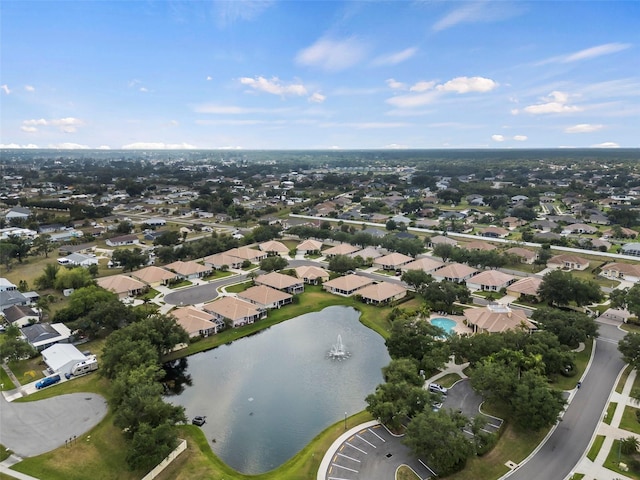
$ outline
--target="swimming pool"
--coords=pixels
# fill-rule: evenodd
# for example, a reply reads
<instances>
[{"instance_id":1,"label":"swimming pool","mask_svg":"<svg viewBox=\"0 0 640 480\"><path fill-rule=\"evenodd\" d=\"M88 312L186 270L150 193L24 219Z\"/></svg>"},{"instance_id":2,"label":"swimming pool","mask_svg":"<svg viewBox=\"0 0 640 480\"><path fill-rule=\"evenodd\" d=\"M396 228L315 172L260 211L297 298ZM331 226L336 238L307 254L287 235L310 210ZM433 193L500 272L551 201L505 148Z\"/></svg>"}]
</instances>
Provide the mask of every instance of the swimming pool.
<instances>
[{"instance_id":1,"label":"swimming pool","mask_svg":"<svg viewBox=\"0 0 640 480\"><path fill-rule=\"evenodd\" d=\"M457 324L454 320L442 317L437 317L439 318L434 318L430 320L431 324L438 327L442 328L448 335L455 333L454 328Z\"/></svg>"}]
</instances>

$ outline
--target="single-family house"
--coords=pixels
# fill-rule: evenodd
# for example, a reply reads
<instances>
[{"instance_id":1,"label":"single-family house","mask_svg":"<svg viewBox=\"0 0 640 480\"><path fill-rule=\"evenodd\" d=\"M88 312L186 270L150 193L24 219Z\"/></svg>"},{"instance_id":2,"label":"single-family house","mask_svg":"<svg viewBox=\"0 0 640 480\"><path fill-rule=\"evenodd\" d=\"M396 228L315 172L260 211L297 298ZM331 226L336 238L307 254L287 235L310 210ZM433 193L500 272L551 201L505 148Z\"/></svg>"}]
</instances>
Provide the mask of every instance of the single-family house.
<instances>
[{"instance_id":1,"label":"single-family house","mask_svg":"<svg viewBox=\"0 0 640 480\"><path fill-rule=\"evenodd\" d=\"M595 234L598 230L597 228L583 223L574 223L564 227L561 233L564 235L573 234Z\"/></svg>"},{"instance_id":2,"label":"single-family house","mask_svg":"<svg viewBox=\"0 0 640 480\"><path fill-rule=\"evenodd\" d=\"M484 237L495 238L504 238L509 235L509 231L503 228L493 226L489 226L484 228L480 229L480 235Z\"/></svg>"},{"instance_id":3,"label":"single-family house","mask_svg":"<svg viewBox=\"0 0 640 480\"><path fill-rule=\"evenodd\" d=\"M576 255L566 254L561 254L551 257L547 262L547 267L551 268L569 270L580 270L578 271L586 270L589 266L589 261L583 258Z\"/></svg>"},{"instance_id":4,"label":"single-family house","mask_svg":"<svg viewBox=\"0 0 640 480\"><path fill-rule=\"evenodd\" d=\"M601 268L600 275L612 279L629 281L634 283L640 281L640 264L631 264L615 262L606 265Z\"/></svg>"},{"instance_id":5,"label":"single-family house","mask_svg":"<svg viewBox=\"0 0 640 480\"><path fill-rule=\"evenodd\" d=\"M465 244L461 244L460 247L468 250L491 251L498 248L494 245L484 241L472 241Z\"/></svg>"},{"instance_id":6,"label":"single-family house","mask_svg":"<svg viewBox=\"0 0 640 480\"><path fill-rule=\"evenodd\" d=\"M518 298L522 295L539 299L538 291L540 286L542 282L542 278L538 277L525 277L513 283L507 287L507 295Z\"/></svg>"},{"instance_id":7,"label":"single-family house","mask_svg":"<svg viewBox=\"0 0 640 480\"><path fill-rule=\"evenodd\" d=\"M240 258L243 261L249 261L252 263L258 263L263 259L267 258L267 253L245 246L231 249L225 252L228 255Z\"/></svg>"},{"instance_id":8,"label":"single-family house","mask_svg":"<svg viewBox=\"0 0 640 480\"><path fill-rule=\"evenodd\" d=\"M347 256L354 258L359 257L365 261L372 261L384 255L379 249L375 247L370 246L352 253Z\"/></svg>"},{"instance_id":9,"label":"single-family house","mask_svg":"<svg viewBox=\"0 0 640 480\"><path fill-rule=\"evenodd\" d=\"M178 278L191 280L192 279L201 278L210 274L213 269L211 266L206 266L194 261L183 261L179 260L163 266L164 268L174 272Z\"/></svg>"},{"instance_id":10,"label":"single-family house","mask_svg":"<svg viewBox=\"0 0 640 480\"><path fill-rule=\"evenodd\" d=\"M320 267L314 266L301 266L295 268L296 276L300 279L302 279L304 283L316 285L320 282L325 282L329 280L330 276L329 272Z\"/></svg>"},{"instance_id":11,"label":"single-family house","mask_svg":"<svg viewBox=\"0 0 640 480\"><path fill-rule=\"evenodd\" d=\"M14 206L6 213L5 217L8 222L12 220L27 220L31 214L30 209L26 207L18 206Z\"/></svg>"},{"instance_id":12,"label":"single-family house","mask_svg":"<svg viewBox=\"0 0 640 480\"><path fill-rule=\"evenodd\" d=\"M466 320L467 325L472 329L474 333L484 332L489 333L499 333L511 330L519 330L532 331L537 328L527 317L523 311L519 310L513 310L507 306L503 305L489 305L482 308L469 308L464 310L463 314Z\"/></svg>"},{"instance_id":13,"label":"single-family house","mask_svg":"<svg viewBox=\"0 0 640 480\"><path fill-rule=\"evenodd\" d=\"M30 307L22 305L13 305L3 311L5 319L10 323L20 328L30 324L37 323L40 319L39 313Z\"/></svg>"},{"instance_id":14,"label":"single-family house","mask_svg":"<svg viewBox=\"0 0 640 480\"><path fill-rule=\"evenodd\" d=\"M398 283L384 282L385 281L366 286L357 291L357 295L361 297L365 303L378 305L391 302L405 297L407 293L407 289Z\"/></svg>"},{"instance_id":15,"label":"single-family house","mask_svg":"<svg viewBox=\"0 0 640 480\"><path fill-rule=\"evenodd\" d=\"M603 233L603 238L635 238L638 236L638 232L632 229L618 226L618 228L614 228L607 230Z\"/></svg>"},{"instance_id":16,"label":"single-family house","mask_svg":"<svg viewBox=\"0 0 640 480\"><path fill-rule=\"evenodd\" d=\"M277 272L270 272L270 273L257 276L254 281L256 285L264 285L293 294L303 293L304 289L304 282L298 278L297 278Z\"/></svg>"},{"instance_id":17,"label":"single-family house","mask_svg":"<svg viewBox=\"0 0 640 480\"><path fill-rule=\"evenodd\" d=\"M70 373L73 367L78 363L87 360L87 356L76 347L69 343L56 343L42 350L41 354L44 362L47 365L49 374L57 373L63 375Z\"/></svg>"},{"instance_id":18,"label":"single-family house","mask_svg":"<svg viewBox=\"0 0 640 480\"><path fill-rule=\"evenodd\" d=\"M77 266L88 267L92 265L98 265L99 262L97 257L94 255L90 255L79 253L72 253L68 255L57 259L58 263L61 265Z\"/></svg>"},{"instance_id":19,"label":"single-family house","mask_svg":"<svg viewBox=\"0 0 640 480\"><path fill-rule=\"evenodd\" d=\"M162 285L168 285L169 283L177 278L177 274L163 268L155 266L149 266L133 272L132 271L131 276L145 283L151 287L156 287Z\"/></svg>"},{"instance_id":20,"label":"single-family house","mask_svg":"<svg viewBox=\"0 0 640 480\"><path fill-rule=\"evenodd\" d=\"M95 252L96 247L96 243L85 243L77 245L63 245L58 248L59 255L68 255L74 253L91 254Z\"/></svg>"},{"instance_id":21,"label":"single-family house","mask_svg":"<svg viewBox=\"0 0 640 480\"><path fill-rule=\"evenodd\" d=\"M469 289L473 291L477 290L486 291L499 291L503 288L507 288L508 286L516 281L516 277L496 270L487 270L479 273L466 281L466 284Z\"/></svg>"},{"instance_id":22,"label":"single-family house","mask_svg":"<svg viewBox=\"0 0 640 480\"><path fill-rule=\"evenodd\" d=\"M533 264L538 257L537 253L528 249L520 247L513 247L506 250L504 253L512 255L519 258L521 263Z\"/></svg>"},{"instance_id":23,"label":"single-family house","mask_svg":"<svg viewBox=\"0 0 640 480\"><path fill-rule=\"evenodd\" d=\"M0 311L3 311L12 306L17 305L26 305L29 303L27 298L21 292L17 290L8 290L0 291Z\"/></svg>"},{"instance_id":24,"label":"single-family house","mask_svg":"<svg viewBox=\"0 0 640 480\"><path fill-rule=\"evenodd\" d=\"M341 255L347 255L351 254L360 250L360 248L347 243L343 243L330 248L322 252L326 256L324 257L330 258L334 256Z\"/></svg>"},{"instance_id":25,"label":"single-family house","mask_svg":"<svg viewBox=\"0 0 640 480\"><path fill-rule=\"evenodd\" d=\"M438 281L442 281L444 280L458 283L462 283L479 273L479 270L460 263L452 263L441 268L432 273L433 278Z\"/></svg>"},{"instance_id":26,"label":"single-family house","mask_svg":"<svg viewBox=\"0 0 640 480\"><path fill-rule=\"evenodd\" d=\"M258 320L266 317L266 311L257 309L255 305L237 298L228 296L224 296L214 301L207 303L202 308L213 315L215 319L222 320L228 325L234 328L253 323Z\"/></svg>"},{"instance_id":27,"label":"single-family house","mask_svg":"<svg viewBox=\"0 0 640 480\"><path fill-rule=\"evenodd\" d=\"M173 309L169 314L176 318L178 324L188 333L190 337L195 337L200 336L205 337L216 334L224 328L225 324L223 320L217 319L211 314L191 306L187 306Z\"/></svg>"},{"instance_id":28,"label":"single-family house","mask_svg":"<svg viewBox=\"0 0 640 480\"><path fill-rule=\"evenodd\" d=\"M396 252L394 252L375 259L373 263L374 267L385 270L397 270L409 263L413 261L412 257Z\"/></svg>"},{"instance_id":29,"label":"single-family house","mask_svg":"<svg viewBox=\"0 0 640 480\"><path fill-rule=\"evenodd\" d=\"M620 248L620 253L625 255L636 256L640 256L640 243L636 242L632 242L634 243L628 243L624 245Z\"/></svg>"},{"instance_id":30,"label":"single-family house","mask_svg":"<svg viewBox=\"0 0 640 480\"><path fill-rule=\"evenodd\" d=\"M71 336L71 330L62 323L56 323L52 324L48 323L37 323L23 327L21 330L22 335L28 343L32 345L37 351L41 351L50 346L57 343L68 343Z\"/></svg>"},{"instance_id":31,"label":"single-family house","mask_svg":"<svg viewBox=\"0 0 640 480\"><path fill-rule=\"evenodd\" d=\"M459 245L457 241L447 236L440 235L436 235L432 237L431 237L428 243L427 244L428 248L434 249L433 248L437 245L442 244L446 244L454 246L455 246Z\"/></svg>"},{"instance_id":32,"label":"single-family house","mask_svg":"<svg viewBox=\"0 0 640 480\"><path fill-rule=\"evenodd\" d=\"M223 269L223 267L235 269L240 269L244 260L244 259L224 253L220 253L216 254L210 255L203 259L205 266L209 266L214 269L218 270Z\"/></svg>"},{"instance_id":33,"label":"single-family house","mask_svg":"<svg viewBox=\"0 0 640 480\"><path fill-rule=\"evenodd\" d=\"M122 246L139 245L140 241L136 235L128 234L130 235L123 235L110 238L106 239L105 243L109 246L113 247Z\"/></svg>"},{"instance_id":34,"label":"single-family house","mask_svg":"<svg viewBox=\"0 0 640 480\"><path fill-rule=\"evenodd\" d=\"M374 283L372 279L354 274L350 274L344 276L338 277L323 284L323 289L331 293L344 296L350 296L356 293L363 288Z\"/></svg>"},{"instance_id":35,"label":"single-family house","mask_svg":"<svg viewBox=\"0 0 640 480\"><path fill-rule=\"evenodd\" d=\"M165 226L167 222L164 218L160 218L156 217L157 218L151 218L144 221L144 224L148 226L153 227Z\"/></svg>"},{"instance_id":36,"label":"single-family house","mask_svg":"<svg viewBox=\"0 0 640 480\"><path fill-rule=\"evenodd\" d=\"M9 291L17 291L18 287L7 279L3 277L0 277L0 292Z\"/></svg>"},{"instance_id":37,"label":"single-family house","mask_svg":"<svg viewBox=\"0 0 640 480\"><path fill-rule=\"evenodd\" d=\"M290 294L274 288L269 287L265 285L258 285L249 288L237 294L237 298L246 301L255 305L261 309L270 309L279 308L284 305L292 303L293 296Z\"/></svg>"},{"instance_id":38,"label":"single-family house","mask_svg":"<svg viewBox=\"0 0 640 480\"><path fill-rule=\"evenodd\" d=\"M148 288L146 284L138 280L132 278L128 276L120 274L99 278L96 281L99 286L105 289L116 293L120 299L131 297L141 294L147 290Z\"/></svg>"},{"instance_id":39,"label":"single-family house","mask_svg":"<svg viewBox=\"0 0 640 480\"><path fill-rule=\"evenodd\" d=\"M403 265L400 269L404 272L411 270L421 270L429 274L445 266L445 263L435 259L427 257L421 257Z\"/></svg>"},{"instance_id":40,"label":"single-family house","mask_svg":"<svg viewBox=\"0 0 640 480\"><path fill-rule=\"evenodd\" d=\"M273 241L262 242L259 246L260 250L268 254L273 255L286 255L290 252L287 246L281 242L272 240Z\"/></svg>"},{"instance_id":41,"label":"single-family house","mask_svg":"<svg viewBox=\"0 0 640 480\"><path fill-rule=\"evenodd\" d=\"M321 250L322 246L322 242L315 240L311 239L307 239L298 244L296 248L297 253L302 255L306 255L319 254Z\"/></svg>"}]
</instances>

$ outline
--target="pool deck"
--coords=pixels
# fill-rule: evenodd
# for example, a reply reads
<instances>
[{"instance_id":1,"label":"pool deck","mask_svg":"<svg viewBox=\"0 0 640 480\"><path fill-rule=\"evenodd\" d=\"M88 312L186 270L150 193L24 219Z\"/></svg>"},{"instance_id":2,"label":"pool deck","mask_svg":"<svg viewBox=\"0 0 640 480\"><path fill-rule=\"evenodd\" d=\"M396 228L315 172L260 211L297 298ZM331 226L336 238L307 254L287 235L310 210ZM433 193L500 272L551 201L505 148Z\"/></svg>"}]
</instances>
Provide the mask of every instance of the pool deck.
<instances>
[{"instance_id":1,"label":"pool deck","mask_svg":"<svg viewBox=\"0 0 640 480\"><path fill-rule=\"evenodd\" d=\"M452 328L456 333L461 334L473 334L472 329L466 326L464 322L465 317L460 315L440 314L436 313L432 313L429 318L430 321L437 318L444 318L452 320L456 322L456 326Z\"/></svg>"}]
</instances>

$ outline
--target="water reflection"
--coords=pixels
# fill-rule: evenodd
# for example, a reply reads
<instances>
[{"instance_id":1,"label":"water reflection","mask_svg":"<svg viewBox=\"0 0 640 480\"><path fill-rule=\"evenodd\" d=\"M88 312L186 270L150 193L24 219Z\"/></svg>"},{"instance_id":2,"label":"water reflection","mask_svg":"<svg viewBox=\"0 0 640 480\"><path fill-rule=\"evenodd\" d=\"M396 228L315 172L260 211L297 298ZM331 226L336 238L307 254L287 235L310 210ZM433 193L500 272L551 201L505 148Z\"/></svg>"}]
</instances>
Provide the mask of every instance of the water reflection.
<instances>
[{"instance_id":1,"label":"water reflection","mask_svg":"<svg viewBox=\"0 0 640 480\"><path fill-rule=\"evenodd\" d=\"M167 397L172 403L183 405L189 418L198 415L207 416L207 422L202 428L214 452L226 463L242 473L251 474L261 473L277 467L293 456L326 427L343 418L346 411L350 415L363 410L366 405L364 399L382 380L381 370L390 360L382 338L358 322L359 313L353 308L336 306L302 316L274 326L259 335L241 339L233 343L189 357L188 364L173 366L185 379L192 377L194 382L174 382L181 393ZM344 346L352 355L339 363L326 358L327 352L336 341L337 334L341 336Z\"/></svg>"},{"instance_id":2,"label":"water reflection","mask_svg":"<svg viewBox=\"0 0 640 480\"><path fill-rule=\"evenodd\" d=\"M165 371L165 377L162 381L165 391L165 395L178 395L182 393L186 387L189 387L193 385L193 381L191 375L187 373L188 363L188 358L182 358L165 363L163 367Z\"/></svg>"}]
</instances>

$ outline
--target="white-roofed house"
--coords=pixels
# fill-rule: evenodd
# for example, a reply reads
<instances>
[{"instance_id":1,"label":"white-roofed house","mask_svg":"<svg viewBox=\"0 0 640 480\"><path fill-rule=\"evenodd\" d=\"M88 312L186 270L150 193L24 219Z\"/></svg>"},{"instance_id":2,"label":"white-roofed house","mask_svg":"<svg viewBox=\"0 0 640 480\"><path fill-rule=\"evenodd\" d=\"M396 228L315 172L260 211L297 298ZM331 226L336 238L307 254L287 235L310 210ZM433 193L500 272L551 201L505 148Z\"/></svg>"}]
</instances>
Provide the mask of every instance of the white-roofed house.
<instances>
[{"instance_id":1,"label":"white-roofed house","mask_svg":"<svg viewBox=\"0 0 640 480\"><path fill-rule=\"evenodd\" d=\"M74 345L67 343L57 343L41 351L43 359L51 374L56 373L63 375L71 372L71 369L78 363L87 360L87 356L79 350Z\"/></svg>"}]
</instances>

